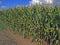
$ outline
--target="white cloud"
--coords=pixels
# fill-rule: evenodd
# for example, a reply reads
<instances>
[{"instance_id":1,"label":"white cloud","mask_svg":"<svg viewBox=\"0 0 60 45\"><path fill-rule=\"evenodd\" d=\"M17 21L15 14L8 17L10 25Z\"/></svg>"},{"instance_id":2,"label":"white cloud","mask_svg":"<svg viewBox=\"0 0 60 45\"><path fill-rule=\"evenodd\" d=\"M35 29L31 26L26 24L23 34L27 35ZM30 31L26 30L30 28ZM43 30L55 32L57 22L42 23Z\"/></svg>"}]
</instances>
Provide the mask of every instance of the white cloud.
<instances>
[{"instance_id":1,"label":"white cloud","mask_svg":"<svg viewBox=\"0 0 60 45\"><path fill-rule=\"evenodd\" d=\"M52 4L53 2L53 0L31 0L30 3L30 5L40 4L44 4L42 3L47 4Z\"/></svg>"},{"instance_id":2,"label":"white cloud","mask_svg":"<svg viewBox=\"0 0 60 45\"><path fill-rule=\"evenodd\" d=\"M38 5L39 1L40 0L32 0L32 3L37 3Z\"/></svg>"},{"instance_id":3,"label":"white cloud","mask_svg":"<svg viewBox=\"0 0 60 45\"><path fill-rule=\"evenodd\" d=\"M53 2L53 0L44 0L47 2L45 3L49 3L52 4Z\"/></svg>"},{"instance_id":4,"label":"white cloud","mask_svg":"<svg viewBox=\"0 0 60 45\"><path fill-rule=\"evenodd\" d=\"M41 4L43 3L39 1L41 0L31 0L30 3L31 4L35 5L36 4Z\"/></svg>"}]
</instances>

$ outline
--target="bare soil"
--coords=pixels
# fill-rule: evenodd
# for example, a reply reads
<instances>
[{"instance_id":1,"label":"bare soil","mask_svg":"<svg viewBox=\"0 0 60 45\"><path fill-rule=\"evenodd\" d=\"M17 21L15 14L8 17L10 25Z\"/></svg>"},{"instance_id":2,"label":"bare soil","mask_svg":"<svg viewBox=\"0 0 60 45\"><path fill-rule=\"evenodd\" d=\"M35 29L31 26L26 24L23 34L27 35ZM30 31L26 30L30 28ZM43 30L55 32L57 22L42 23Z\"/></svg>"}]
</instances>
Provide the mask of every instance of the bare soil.
<instances>
[{"instance_id":1,"label":"bare soil","mask_svg":"<svg viewBox=\"0 0 60 45\"><path fill-rule=\"evenodd\" d=\"M22 35L19 35L19 34L13 34L13 33L7 30L0 30L0 39L4 39L3 42L7 44L4 44L2 43L2 45L36 45L36 43L33 42L32 44L31 41L28 40L28 39L24 39ZM0 41L0 45L2 41ZM7 41L6 41L7 40ZM5 41L5 42L4 41ZM10 42L10 43L9 42ZM9 43L9 44L8 44ZM13 44L12 44L13 43Z\"/></svg>"},{"instance_id":2,"label":"bare soil","mask_svg":"<svg viewBox=\"0 0 60 45\"><path fill-rule=\"evenodd\" d=\"M35 42L30 42L32 41L26 38L25 40L24 37L22 35L18 34L12 34L14 33L8 30L0 30L0 45L37 45ZM46 41L45 43L44 41L43 45L47 45ZM2 39L2 40L1 41L1 39ZM3 41L3 39L4 39L4 40ZM3 43L3 42L4 42L5 43ZM2 43L2 44L1 44L1 43Z\"/></svg>"}]
</instances>

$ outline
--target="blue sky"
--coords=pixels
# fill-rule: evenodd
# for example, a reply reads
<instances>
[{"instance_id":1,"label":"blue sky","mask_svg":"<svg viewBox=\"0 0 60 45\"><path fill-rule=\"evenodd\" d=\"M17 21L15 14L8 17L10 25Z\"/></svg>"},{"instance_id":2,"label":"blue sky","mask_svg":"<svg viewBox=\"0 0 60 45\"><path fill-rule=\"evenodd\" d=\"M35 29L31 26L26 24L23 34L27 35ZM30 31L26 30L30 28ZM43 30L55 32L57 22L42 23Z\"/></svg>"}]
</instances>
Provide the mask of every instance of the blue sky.
<instances>
[{"instance_id":1,"label":"blue sky","mask_svg":"<svg viewBox=\"0 0 60 45\"><path fill-rule=\"evenodd\" d=\"M32 0L0 0L0 8L3 8L14 7L18 5L25 5L30 4L28 3ZM55 0L53 1L60 2L60 0Z\"/></svg>"},{"instance_id":2,"label":"blue sky","mask_svg":"<svg viewBox=\"0 0 60 45\"><path fill-rule=\"evenodd\" d=\"M29 1L31 0L0 0L0 8L10 7L14 7L18 5L25 5L29 4Z\"/></svg>"}]
</instances>

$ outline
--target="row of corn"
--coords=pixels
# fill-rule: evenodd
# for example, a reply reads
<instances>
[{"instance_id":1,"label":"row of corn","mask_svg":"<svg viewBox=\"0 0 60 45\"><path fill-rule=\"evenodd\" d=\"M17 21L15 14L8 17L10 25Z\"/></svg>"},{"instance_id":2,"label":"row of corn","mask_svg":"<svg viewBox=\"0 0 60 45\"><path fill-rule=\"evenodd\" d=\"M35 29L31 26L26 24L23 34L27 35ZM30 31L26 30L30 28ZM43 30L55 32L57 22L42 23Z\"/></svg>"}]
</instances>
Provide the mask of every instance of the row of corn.
<instances>
[{"instance_id":1,"label":"row of corn","mask_svg":"<svg viewBox=\"0 0 60 45\"><path fill-rule=\"evenodd\" d=\"M43 45L44 41L48 42L47 43L47 45L53 45L51 44L55 45L59 45L60 43L60 7L52 6L54 7L45 6L41 6L35 5L37 6L27 7L17 7L4 10L0 11L0 20L5 23L6 23L8 30L10 27L10 30L15 31L21 33L24 37L24 38L26 37L30 37L33 43L34 40L35 41L36 41L38 45ZM8 29L8 27L9 27L9 28Z\"/></svg>"}]
</instances>

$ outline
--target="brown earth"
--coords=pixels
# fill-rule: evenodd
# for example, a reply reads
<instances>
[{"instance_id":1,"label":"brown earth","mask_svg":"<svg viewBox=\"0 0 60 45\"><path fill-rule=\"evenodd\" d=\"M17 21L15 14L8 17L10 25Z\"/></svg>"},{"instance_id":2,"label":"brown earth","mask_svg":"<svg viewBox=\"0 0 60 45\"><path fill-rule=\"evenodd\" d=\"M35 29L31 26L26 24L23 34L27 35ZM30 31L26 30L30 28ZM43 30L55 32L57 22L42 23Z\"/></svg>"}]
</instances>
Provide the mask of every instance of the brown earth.
<instances>
[{"instance_id":1,"label":"brown earth","mask_svg":"<svg viewBox=\"0 0 60 45\"><path fill-rule=\"evenodd\" d=\"M11 42L8 44L5 45L11 45L9 44L13 45L36 45L36 43L34 42L32 42L28 39L24 39L22 35L18 34L14 34L11 32L7 30L0 30L0 38L1 36L0 40L2 38L2 40L4 35L7 39L10 39L9 41ZM47 45L45 41L43 44L43 45ZM1 44L4 45L6 44ZM6 42L8 43L8 41ZM0 41L0 42L1 42L2 41ZM12 44L12 43L13 43L14 44Z\"/></svg>"},{"instance_id":2,"label":"brown earth","mask_svg":"<svg viewBox=\"0 0 60 45\"><path fill-rule=\"evenodd\" d=\"M1 33L4 34L6 37L7 39L7 37L17 43L16 45L37 45L35 43L31 43L28 39L24 39L22 35L17 34L13 34L13 33L7 30L3 30L3 32L1 29L0 33ZM1 36L1 34L0 35L1 38L2 36L3 38L3 35ZM1 41L0 40L0 42L1 42ZM8 42L8 41L7 40L7 42Z\"/></svg>"}]
</instances>

